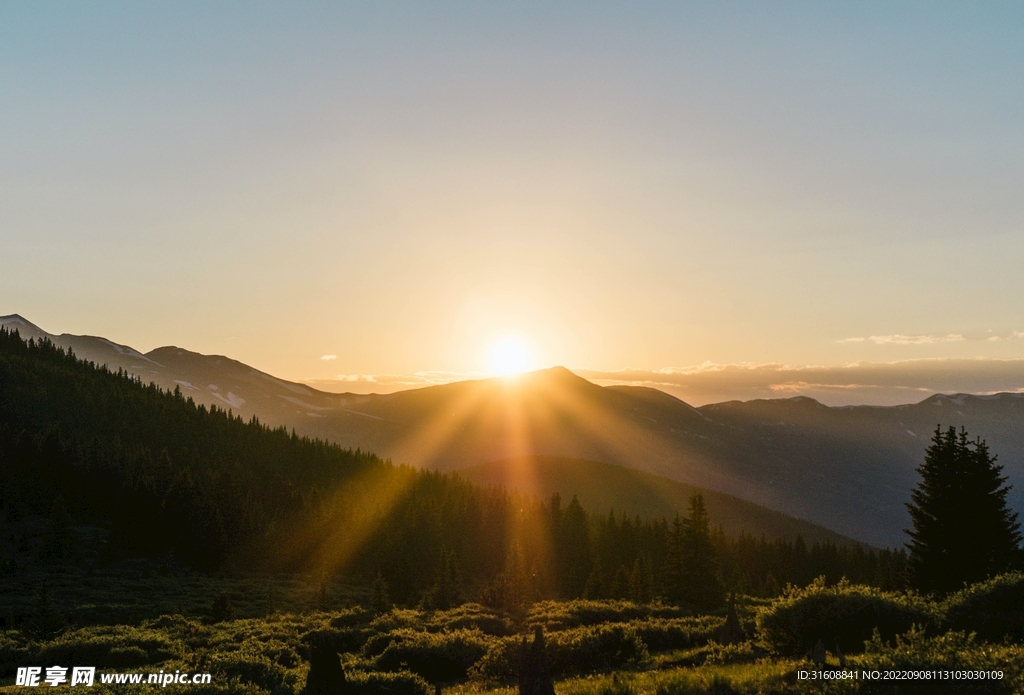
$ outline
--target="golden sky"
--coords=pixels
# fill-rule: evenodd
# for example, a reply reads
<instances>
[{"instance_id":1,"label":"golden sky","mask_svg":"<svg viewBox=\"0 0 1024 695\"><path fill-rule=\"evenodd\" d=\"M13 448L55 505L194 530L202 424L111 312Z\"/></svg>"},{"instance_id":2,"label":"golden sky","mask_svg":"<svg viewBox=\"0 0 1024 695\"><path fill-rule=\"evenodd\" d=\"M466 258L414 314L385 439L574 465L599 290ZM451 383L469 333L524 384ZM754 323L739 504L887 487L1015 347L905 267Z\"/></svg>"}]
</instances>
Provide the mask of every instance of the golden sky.
<instances>
[{"instance_id":1,"label":"golden sky","mask_svg":"<svg viewBox=\"0 0 1024 695\"><path fill-rule=\"evenodd\" d=\"M18 313L52 332L98 334L143 350L169 344L232 357L287 379L326 380L490 373L495 343L511 337L525 344L531 366L565 365L578 370L682 373L706 364L832 368L859 362L1024 358L1024 197L1024 89L1018 75L1024 52L1022 11L1011 6L934 9L926 6L781 4L768 11L755 4L366 4L97 4L52 6L13 2L0 9L0 314Z\"/></svg>"}]
</instances>

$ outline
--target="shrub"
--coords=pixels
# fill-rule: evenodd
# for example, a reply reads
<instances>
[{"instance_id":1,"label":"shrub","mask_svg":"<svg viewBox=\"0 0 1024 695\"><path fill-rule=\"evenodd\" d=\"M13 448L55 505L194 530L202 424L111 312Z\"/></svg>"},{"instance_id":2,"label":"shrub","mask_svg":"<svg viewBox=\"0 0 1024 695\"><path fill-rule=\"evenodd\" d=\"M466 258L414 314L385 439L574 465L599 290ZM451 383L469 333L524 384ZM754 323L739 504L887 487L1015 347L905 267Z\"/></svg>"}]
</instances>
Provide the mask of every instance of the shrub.
<instances>
[{"instance_id":1,"label":"shrub","mask_svg":"<svg viewBox=\"0 0 1024 695\"><path fill-rule=\"evenodd\" d=\"M659 652L693 647L703 645L714 639L724 622L722 618L715 616L702 616L698 618L651 619L630 621L627 625L637 636L641 638L651 652Z\"/></svg>"},{"instance_id":2,"label":"shrub","mask_svg":"<svg viewBox=\"0 0 1024 695\"><path fill-rule=\"evenodd\" d=\"M308 644L315 640L322 640L333 647L338 653L345 653L356 652L363 648L369 638L374 635L373 631L366 628L342 628L340 629L325 629L312 631L302 636L302 642Z\"/></svg>"},{"instance_id":3,"label":"shrub","mask_svg":"<svg viewBox=\"0 0 1024 695\"><path fill-rule=\"evenodd\" d=\"M456 680L465 678L469 669L487 653L491 640L477 630L461 630L439 633L416 632L409 630L401 630L391 634L394 638L373 662L374 670L397 671L404 667L432 682Z\"/></svg>"},{"instance_id":4,"label":"shrub","mask_svg":"<svg viewBox=\"0 0 1024 695\"><path fill-rule=\"evenodd\" d=\"M340 611L336 613L329 623L332 628L349 628L366 625L372 621L375 615L373 611L366 610L361 607Z\"/></svg>"},{"instance_id":5,"label":"shrub","mask_svg":"<svg viewBox=\"0 0 1024 695\"><path fill-rule=\"evenodd\" d=\"M232 652L217 655L210 661L210 671L214 676L214 680L220 681L224 680L257 685L268 690L272 690L281 685L294 680L295 676L279 665L273 662L263 654L247 651L243 652Z\"/></svg>"},{"instance_id":6,"label":"shrub","mask_svg":"<svg viewBox=\"0 0 1024 695\"><path fill-rule=\"evenodd\" d=\"M620 623L632 620L652 618L675 618L687 616L688 613L676 607L658 604L650 605L642 605L622 600L576 600L572 601L545 601L534 604L527 615L527 624L544 626L546 633L574 627L596 625L603 623Z\"/></svg>"},{"instance_id":7,"label":"shrub","mask_svg":"<svg viewBox=\"0 0 1024 695\"><path fill-rule=\"evenodd\" d=\"M650 656L647 647L632 627L620 623L577 628L549 633L545 636L548 658L552 675L557 676L608 669L644 661ZM515 679L522 636L514 636L496 641L471 671L472 676L483 680L509 682Z\"/></svg>"},{"instance_id":8,"label":"shrub","mask_svg":"<svg viewBox=\"0 0 1024 695\"><path fill-rule=\"evenodd\" d=\"M93 627L66 633L56 640L42 644L33 657L43 663L62 664L84 664L107 667L129 667L163 662L175 656L173 644L163 635L156 631L137 628Z\"/></svg>"},{"instance_id":9,"label":"shrub","mask_svg":"<svg viewBox=\"0 0 1024 695\"><path fill-rule=\"evenodd\" d=\"M1024 641L1024 573L1016 572L998 576L987 581L975 584L948 597L943 606L946 619L945 624L949 629L976 632L980 639L997 642L1007 637L1017 642Z\"/></svg>"},{"instance_id":10,"label":"shrub","mask_svg":"<svg viewBox=\"0 0 1024 695\"><path fill-rule=\"evenodd\" d=\"M858 693L862 695L956 695L967 692L978 695L998 695L1021 692L1024 681L1024 649L1016 645L1004 645L997 647L979 644L974 636L959 632L951 632L930 638L922 630L917 628L895 639L895 646L885 643L877 632L867 645L865 654L858 659L857 670L891 670L1002 671L1002 679L926 679L891 681L878 680L834 681L822 692L831 693Z\"/></svg>"},{"instance_id":11,"label":"shrub","mask_svg":"<svg viewBox=\"0 0 1024 695\"><path fill-rule=\"evenodd\" d=\"M446 611L439 611L433 614L425 626L427 630L432 631L470 629L475 629L487 635L498 636L507 636L514 633L509 620L490 609L479 604L468 603Z\"/></svg>"},{"instance_id":12,"label":"shrub","mask_svg":"<svg viewBox=\"0 0 1024 695\"><path fill-rule=\"evenodd\" d=\"M916 595L888 593L871 587L850 584L845 579L831 587L826 586L822 577L803 589L790 587L784 596L759 612L757 618L758 633L767 648L776 653L790 655L802 655L821 639L829 650L837 643L847 653L859 653L877 628L885 640L906 632L915 624L932 628L938 623L939 614L937 605Z\"/></svg>"},{"instance_id":13,"label":"shrub","mask_svg":"<svg viewBox=\"0 0 1024 695\"><path fill-rule=\"evenodd\" d=\"M391 695L430 695L431 690L427 682L417 675L406 671L384 673L376 672L361 673L357 672L346 674L346 690L349 695L380 695L384 693Z\"/></svg>"}]
</instances>

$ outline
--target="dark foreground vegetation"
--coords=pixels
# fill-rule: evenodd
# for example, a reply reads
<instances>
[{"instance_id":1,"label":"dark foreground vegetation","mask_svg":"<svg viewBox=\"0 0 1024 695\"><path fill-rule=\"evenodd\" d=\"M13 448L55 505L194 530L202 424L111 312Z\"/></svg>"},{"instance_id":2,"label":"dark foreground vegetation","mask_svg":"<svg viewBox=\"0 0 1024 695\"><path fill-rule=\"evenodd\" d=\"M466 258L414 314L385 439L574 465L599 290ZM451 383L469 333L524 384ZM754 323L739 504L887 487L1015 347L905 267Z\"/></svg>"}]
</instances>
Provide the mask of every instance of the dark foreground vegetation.
<instances>
[{"instance_id":1,"label":"dark foreground vegetation","mask_svg":"<svg viewBox=\"0 0 1024 695\"><path fill-rule=\"evenodd\" d=\"M772 600L741 597L732 608L697 614L676 605L624 601L541 601L517 616L473 603L445 610L374 609L362 604L334 610L276 611L265 591L254 601L239 593L241 611L263 611L259 617L237 617L231 599L214 600L203 616L172 613L130 624L74 627L54 607L49 598L36 594L32 613L20 628L0 632L0 672L9 684L17 665L95 665L100 672L210 672L213 683L187 692L302 693L316 648L339 654L348 692L429 695L437 684L466 693L500 691L521 683L523 636L543 630L546 667L559 693L592 693L596 695L703 693L1020 693L1024 687L1024 575L1012 573L969 588L940 601L843 582L831 586L820 580ZM1003 678L983 681L812 682L797 680L797 670L841 669L850 671L899 669L1001 671ZM293 587L281 589L280 600L295 606ZM222 587L241 579L222 578ZM105 686L123 693L127 686Z\"/></svg>"}]
</instances>

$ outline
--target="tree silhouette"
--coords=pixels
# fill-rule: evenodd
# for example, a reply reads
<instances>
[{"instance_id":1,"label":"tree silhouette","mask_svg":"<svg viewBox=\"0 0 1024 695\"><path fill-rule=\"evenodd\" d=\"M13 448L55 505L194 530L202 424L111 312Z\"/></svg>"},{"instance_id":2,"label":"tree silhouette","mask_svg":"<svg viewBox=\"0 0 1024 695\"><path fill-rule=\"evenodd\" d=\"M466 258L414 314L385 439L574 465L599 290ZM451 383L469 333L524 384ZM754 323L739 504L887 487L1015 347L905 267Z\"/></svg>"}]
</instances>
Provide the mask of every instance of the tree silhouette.
<instances>
[{"instance_id":1,"label":"tree silhouette","mask_svg":"<svg viewBox=\"0 0 1024 695\"><path fill-rule=\"evenodd\" d=\"M378 570L376 577L371 587L371 603L372 607L376 613L381 614L387 613L391 610L392 606L388 593L388 588L387 583L383 576L382 572Z\"/></svg>"},{"instance_id":2,"label":"tree silhouette","mask_svg":"<svg viewBox=\"0 0 1024 695\"><path fill-rule=\"evenodd\" d=\"M702 495L696 494L689 499L689 514L685 522L683 532L682 598L689 603L702 608L710 608L720 606L724 599L724 593L717 575L717 570L714 545L710 533L710 520Z\"/></svg>"},{"instance_id":3,"label":"tree silhouette","mask_svg":"<svg viewBox=\"0 0 1024 695\"><path fill-rule=\"evenodd\" d=\"M431 595L433 607L440 610L447 610L461 604L461 581L456 557L453 550L442 550L437 573L437 578Z\"/></svg>"},{"instance_id":4,"label":"tree silhouette","mask_svg":"<svg viewBox=\"0 0 1024 695\"><path fill-rule=\"evenodd\" d=\"M1021 557L1021 534L1016 514L1007 510L1006 499L1009 488L985 442L979 438L971 442L964 428L959 433L951 426L944 432L937 427L923 463L917 470L922 479L911 495L913 501L907 504L914 526L913 530L908 530L909 568L914 586L924 592L946 593L960 589L966 583L975 582L1019 566Z\"/></svg>"}]
</instances>

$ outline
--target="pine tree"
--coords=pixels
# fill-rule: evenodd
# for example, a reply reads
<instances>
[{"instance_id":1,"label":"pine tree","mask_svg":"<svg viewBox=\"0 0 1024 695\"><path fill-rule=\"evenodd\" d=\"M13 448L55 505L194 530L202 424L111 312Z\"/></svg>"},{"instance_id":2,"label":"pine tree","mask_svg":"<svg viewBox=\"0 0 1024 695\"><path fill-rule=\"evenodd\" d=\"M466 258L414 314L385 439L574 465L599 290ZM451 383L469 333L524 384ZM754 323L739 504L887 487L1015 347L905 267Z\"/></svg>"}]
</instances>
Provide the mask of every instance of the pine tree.
<instances>
[{"instance_id":1,"label":"pine tree","mask_svg":"<svg viewBox=\"0 0 1024 695\"><path fill-rule=\"evenodd\" d=\"M447 610L461 604L461 582L454 550L443 550L437 573L437 578L432 593L432 599L433 607L439 610Z\"/></svg>"},{"instance_id":2,"label":"pine tree","mask_svg":"<svg viewBox=\"0 0 1024 695\"><path fill-rule=\"evenodd\" d=\"M378 571L376 578L372 584L371 589L371 603L372 607L376 613L381 614L387 613L391 610L392 606L388 593L388 587L381 571Z\"/></svg>"},{"instance_id":3,"label":"pine tree","mask_svg":"<svg viewBox=\"0 0 1024 695\"><path fill-rule=\"evenodd\" d=\"M923 463L917 470L922 479L911 495L913 501L907 505L913 522L914 530L908 530L909 567L913 585L921 591L943 594L960 589L964 585L1020 566L1022 539L1016 513L1011 513L1005 504L1009 488L985 442L979 438L971 442L964 428L959 433L951 426L944 432L937 427Z\"/></svg>"},{"instance_id":4,"label":"pine tree","mask_svg":"<svg viewBox=\"0 0 1024 695\"><path fill-rule=\"evenodd\" d=\"M583 599L594 600L606 599L604 579L599 556L595 555L592 572L586 583L583 594Z\"/></svg>"},{"instance_id":5,"label":"pine tree","mask_svg":"<svg viewBox=\"0 0 1024 695\"><path fill-rule=\"evenodd\" d=\"M610 593L610 598L617 599L622 599L629 598L630 592L631 575L625 565L620 565L614 576L612 587Z\"/></svg>"},{"instance_id":6,"label":"pine tree","mask_svg":"<svg viewBox=\"0 0 1024 695\"><path fill-rule=\"evenodd\" d=\"M645 553L641 552L635 561L633 570L630 576L629 591L631 600L636 603L641 604L649 604L653 598L652 575L650 564Z\"/></svg>"},{"instance_id":7,"label":"pine tree","mask_svg":"<svg viewBox=\"0 0 1024 695\"><path fill-rule=\"evenodd\" d=\"M683 597L683 551L685 523L677 512L668 535L668 545L664 567L663 584L666 598L672 602L678 602Z\"/></svg>"},{"instance_id":8,"label":"pine tree","mask_svg":"<svg viewBox=\"0 0 1024 695\"><path fill-rule=\"evenodd\" d=\"M682 599L700 608L711 608L723 605L724 593L717 575L715 552L710 533L710 520L702 495L696 494L689 499L689 514L684 525L683 536Z\"/></svg>"},{"instance_id":9,"label":"pine tree","mask_svg":"<svg viewBox=\"0 0 1024 695\"><path fill-rule=\"evenodd\" d=\"M560 532L558 536L559 544L558 554L561 567L561 590L564 597L577 598L582 596L587 581L592 571L592 561L590 550L589 526L586 514L575 495L562 515Z\"/></svg>"}]
</instances>

